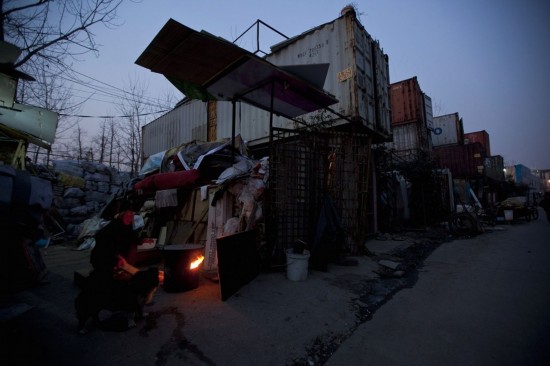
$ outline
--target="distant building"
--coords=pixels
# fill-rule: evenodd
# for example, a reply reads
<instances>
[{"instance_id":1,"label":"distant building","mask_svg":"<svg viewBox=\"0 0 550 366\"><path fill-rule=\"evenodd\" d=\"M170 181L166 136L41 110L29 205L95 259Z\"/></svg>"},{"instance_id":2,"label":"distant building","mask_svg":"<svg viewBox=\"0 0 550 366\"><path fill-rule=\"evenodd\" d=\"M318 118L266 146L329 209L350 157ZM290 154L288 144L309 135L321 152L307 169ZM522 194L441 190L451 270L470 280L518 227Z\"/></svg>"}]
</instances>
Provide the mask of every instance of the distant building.
<instances>
[{"instance_id":1,"label":"distant building","mask_svg":"<svg viewBox=\"0 0 550 366\"><path fill-rule=\"evenodd\" d=\"M521 164L517 164L512 166L508 166L504 169L506 170L505 174L506 180L514 182L517 186L521 186L528 187L529 191L534 192L538 192L541 190L541 186L542 182L541 177L532 173L531 169Z\"/></svg>"}]
</instances>

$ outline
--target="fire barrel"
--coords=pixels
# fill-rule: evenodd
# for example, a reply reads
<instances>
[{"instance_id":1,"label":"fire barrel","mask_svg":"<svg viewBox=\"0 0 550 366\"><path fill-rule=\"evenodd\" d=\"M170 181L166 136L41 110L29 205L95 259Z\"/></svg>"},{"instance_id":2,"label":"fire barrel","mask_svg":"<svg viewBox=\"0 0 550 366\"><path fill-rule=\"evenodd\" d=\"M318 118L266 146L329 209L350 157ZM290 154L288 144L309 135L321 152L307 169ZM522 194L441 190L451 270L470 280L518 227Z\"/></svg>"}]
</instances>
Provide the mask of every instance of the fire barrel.
<instances>
[{"instance_id":1,"label":"fire barrel","mask_svg":"<svg viewBox=\"0 0 550 366\"><path fill-rule=\"evenodd\" d=\"M200 266L204 258L204 246L200 244L175 244L171 245L167 245L162 249L164 260L164 290L167 292L183 292L197 288L199 284L200 272Z\"/></svg>"}]
</instances>

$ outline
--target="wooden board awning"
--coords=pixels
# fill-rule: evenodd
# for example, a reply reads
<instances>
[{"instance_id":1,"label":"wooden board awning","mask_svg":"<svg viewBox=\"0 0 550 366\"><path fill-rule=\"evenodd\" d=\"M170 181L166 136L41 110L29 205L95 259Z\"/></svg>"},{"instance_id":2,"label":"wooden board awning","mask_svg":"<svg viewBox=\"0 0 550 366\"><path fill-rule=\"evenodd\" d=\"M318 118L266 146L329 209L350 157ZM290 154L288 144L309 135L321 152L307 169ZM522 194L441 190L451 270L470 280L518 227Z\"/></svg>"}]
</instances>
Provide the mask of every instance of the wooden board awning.
<instances>
[{"instance_id":1,"label":"wooden board awning","mask_svg":"<svg viewBox=\"0 0 550 366\"><path fill-rule=\"evenodd\" d=\"M170 19L136 61L137 64L154 72L162 74L189 98L206 100L211 99L227 101L241 100L257 107L288 118L293 118L329 106L338 102L335 97L299 75L277 66L223 39L204 32L198 32L175 21ZM322 78L326 77L326 68L322 68L325 72ZM311 65L318 70L318 65Z\"/></svg>"}]
</instances>

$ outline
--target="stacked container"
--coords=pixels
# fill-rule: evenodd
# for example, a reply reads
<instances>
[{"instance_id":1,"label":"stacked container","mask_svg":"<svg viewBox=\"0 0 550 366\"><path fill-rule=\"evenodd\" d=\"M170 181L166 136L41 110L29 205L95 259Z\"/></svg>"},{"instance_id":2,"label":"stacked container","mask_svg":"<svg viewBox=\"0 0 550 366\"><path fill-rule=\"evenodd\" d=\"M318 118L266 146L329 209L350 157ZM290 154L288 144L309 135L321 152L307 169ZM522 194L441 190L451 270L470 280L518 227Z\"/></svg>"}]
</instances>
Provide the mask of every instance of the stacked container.
<instances>
[{"instance_id":1,"label":"stacked container","mask_svg":"<svg viewBox=\"0 0 550 366\"><path fill-rule=\"evenodd\" d=\"M465 133L464 136L464 142L465 144L478 142L482 144L486 151L489 156L491 155L490 150L490 143L489 134L484 130L481 131Z\"/></svg>"},{"instance_id":2,"label":"stacked container","mask_svg":"<svg viewBox=\"0 0 550 366\"><path fill-rule=\"evenodd\" d=\"M418 82L417 77L390 84L391 120L392 124L393 142L387 144L388 147L394 149L400 157L407 159L417 157L419 151L427 151L431 150L431 141L429 131L429 127L433 122L431 102L431 98L423 93Z\"/></svg>"},{"instance_id":3,"label":"stacked container","mask_svg":"<svg viewBox=\"0 0 550 366\"><path fill-rule=\"evenodd\" d=\"M372 38L357 19L355 11L347 6L342 12L342 16L333 21L319 26L286 41L272 47L272 53L265 58L276 66L318 64L328 64L328 72L323 88L338 99L338 103L330 107L348 119L369 129L384 139L390 135L389 71L388 56L382 52L379 42Z\"/></svg>"},{"instance_id":4,"label":"stacked container","mask_svg":"<svg viewBox=\"0 0 550 366\"><path fill-rule=\"evenodd\" d=\"M505 181L504 170L504 161L503 157L499 155L489 156L486 158L484 163L485 167L485 176L492 179L496 181Z\"/></svg>"},{"instance_id":5,"label":"stacked container","mask_svg":"<svg viewBox=\"0 0 550 366\"><path fill-rule=\"evenodd\" d=\"M451 171L453 178L471 178L483 176L485 171L485 160L487 156L485 148L478 142L465 145L451 145L434 149L434 156L440 168L447 168Z\"/></svg>"},{"instance_id":6,"label":"stacked container","mask_svg":"<svg viewBox=\"0 0 550 366\"><path fill-rule=\"evenodd\" d=\"M452 145L462 145L464 141L464 137L463 122L458 113L446 114L448 115L438 116L433 118L432 142L434 147Z\"/></svg>"}]
</instances>

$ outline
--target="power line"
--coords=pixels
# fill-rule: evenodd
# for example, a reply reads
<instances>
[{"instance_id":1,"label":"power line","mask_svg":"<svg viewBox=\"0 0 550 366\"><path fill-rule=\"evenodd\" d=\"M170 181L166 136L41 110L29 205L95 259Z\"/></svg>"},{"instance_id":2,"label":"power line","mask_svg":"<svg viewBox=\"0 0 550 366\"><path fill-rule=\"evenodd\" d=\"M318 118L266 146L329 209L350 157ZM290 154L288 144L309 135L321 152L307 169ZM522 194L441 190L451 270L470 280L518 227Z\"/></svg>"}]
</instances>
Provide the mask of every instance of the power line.
<instances>
[{"instance_id":1,"label":"power line","mask_svg":"<svg viewBox=\"0 0 550 366\"><path fill-rule=\"evenodd\" d=\"M61 75L50 72L51 75L72 83L92 90L93 94L97 94L102 96L114 98L131 102L135 101L131 97L141 101L139 103L153 107L163 109L170 103L166 100L162 101L164 105L161 104L159 100L149 96L143 95L137 95L84 74L74 70L69 70L68 74ZM71 75L71 72L77 74L106 86L109 88L102 87L89 82L84 81L75 75ZM104 103L119 104L116 102L101 101ZM76 89L79 92L86 93L86 90ZM89 99L85 96L77 96L84 99Z\"/></svg>"},{"instance_id":2,"label":"power line","mask_svg":"<svg viewBox=\"0 0 550 366\"><path fill-rule=\"evenodd\" d=\"M125 90L109 84L105 82L99 80L93 77L84 74L75 70L70 71L76 74L77 74L101 84L109 87L117 91L121 92L125 97L125 95L129 95L133 96L137 98L145 99L149 99L149 101L156 101L153 97L141 95L143 96L141 96L131 93ZM91 84L86 83L82 84L85 86L89 86ZM81 82L83 82L83 81L77 78L74 79L77 80ZM103 88L99 90L103 91ZM169 101L165 101L166 103Z\"/></svg>"},{"instance_id":3,"label":"power line","mask_svg":"<svg viewBox=\"0 0 550 366\"><path fill-rule=\"evenodd\" d=\"M99 118L103 119L108 118L128 118L138 116L144 116L157 114L164 113L168 112L170 110L163 110L159 111L153 112L127 115L120 115L116 116L110 115L112 116L106 115L101 116L87 115L83 115L69 114L59 113L60 116L72 117L83 118Z\"/></svg>"},{"instance_id":4,"label":"power line","mask_svg":"<svg viewBox=\"0 0 550 366\"><path fill-rule=\"evenodd\" d=\"M116 98L120 100L133 101L130 97L131 95L137 99L142 99L141 103L147 105L159 108L163 108L158 102L151 98L146 96L140 96L127 92L123 92L126 94L118 94L115 92L110 91L92 84L86 83L83 81L78 79L74 79L62 76L58 76L65 80L81 86L86 87L92 90L98 94L103 96ZM87 91L77 89L77 91L85 93ZM117 104L115 101L107 103Z\"/></svg>"}]
</instances>

